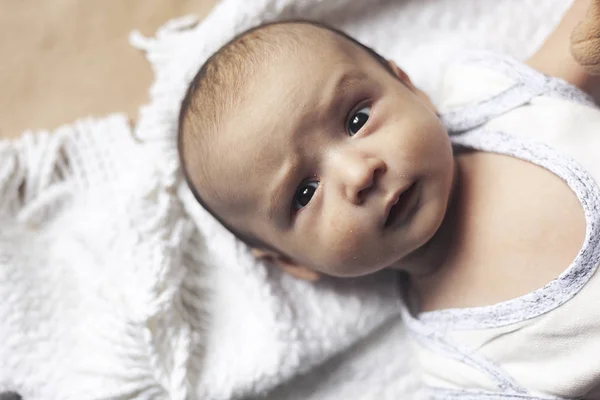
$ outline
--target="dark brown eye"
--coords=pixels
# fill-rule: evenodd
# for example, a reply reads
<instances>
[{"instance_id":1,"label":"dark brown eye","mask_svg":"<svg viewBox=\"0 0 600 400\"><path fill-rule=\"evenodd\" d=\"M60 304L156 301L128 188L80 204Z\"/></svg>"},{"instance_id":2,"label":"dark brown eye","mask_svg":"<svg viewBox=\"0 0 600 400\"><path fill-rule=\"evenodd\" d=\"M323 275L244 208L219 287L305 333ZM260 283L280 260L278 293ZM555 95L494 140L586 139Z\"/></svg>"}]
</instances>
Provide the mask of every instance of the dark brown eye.
<instances>
[{"instance_id":1,"label":"dark brown eye","mask_svg":"<svg viewBox=\"0 0 600 400\"><path fill-rule=\"evenodd\" d=\"M347 130L349 135L353 136L360 131L360 130L365 124L368 120L370 115L371 109L370 107L363 107L352 115L350 117L348 124Z\"/></svg>"},{"instance_id":2,"label":"dark brown eye","mask_svg":"<svg viewBox=\"0 0 600 400\"><path fill-rule=\"evenodd\" d=\"M306 206L311 200L318 187L319 183L318 181L309 181L301 184L298 188L294 196L293 203L293 207L296 211Z\"/></svg>"}]
</instances>

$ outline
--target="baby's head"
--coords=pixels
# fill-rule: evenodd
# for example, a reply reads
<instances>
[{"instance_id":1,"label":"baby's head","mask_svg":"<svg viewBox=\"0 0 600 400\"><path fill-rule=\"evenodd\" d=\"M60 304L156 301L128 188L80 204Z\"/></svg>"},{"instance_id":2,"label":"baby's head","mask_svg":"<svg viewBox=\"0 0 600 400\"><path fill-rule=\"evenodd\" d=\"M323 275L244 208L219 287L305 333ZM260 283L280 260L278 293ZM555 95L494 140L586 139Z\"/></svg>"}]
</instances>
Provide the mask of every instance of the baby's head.
<instances>
[{"instance_id":1,"label":"baby's head","mask_svg":"<svg viewBox=\"0 0 600 400\"><path fill-rule=\"evenodd\" d=\"M200 203L234 234L257 250L255 254L267 258L296 275L308 277L321 273L337 276L358 276L389 267L414 269L441 224L446 212L453 180L454 164L449 136L428 99L393 62L388 62L372 50L340 32L314 23L297 21L272 24L250 30L228 43L207 61L194 79L182 104L179 123L179 148L182 165L188 183Z\"/></svg>"}]
</instances>

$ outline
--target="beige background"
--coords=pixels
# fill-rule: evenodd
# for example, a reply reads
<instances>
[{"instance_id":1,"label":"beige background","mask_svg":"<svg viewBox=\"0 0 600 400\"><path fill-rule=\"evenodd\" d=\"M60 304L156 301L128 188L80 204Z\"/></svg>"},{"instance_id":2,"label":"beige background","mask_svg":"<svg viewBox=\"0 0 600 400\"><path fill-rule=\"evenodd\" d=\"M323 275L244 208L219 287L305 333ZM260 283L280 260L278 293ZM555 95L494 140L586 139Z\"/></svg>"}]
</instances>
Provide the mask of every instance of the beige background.
<instances>
[{"instance_id":1,"label":"beige background","mask_svg":"<svg viewBox=\"0 0 600 400\"><path fill-rule=\"evenodd\" d=\"M150 35L164 22L172 17L193 14L203 18L218 0L105 0L101 1L77 0L0 0L0 138L17 136L26 129L53 128L87 115L104 115L111 112L123 111L136 118L137 108L147 100L147 92L152 80L151 71L143 55L128 44L128 34L133 29L139 29L143 34Z\"/></svg>"}]
</instances>

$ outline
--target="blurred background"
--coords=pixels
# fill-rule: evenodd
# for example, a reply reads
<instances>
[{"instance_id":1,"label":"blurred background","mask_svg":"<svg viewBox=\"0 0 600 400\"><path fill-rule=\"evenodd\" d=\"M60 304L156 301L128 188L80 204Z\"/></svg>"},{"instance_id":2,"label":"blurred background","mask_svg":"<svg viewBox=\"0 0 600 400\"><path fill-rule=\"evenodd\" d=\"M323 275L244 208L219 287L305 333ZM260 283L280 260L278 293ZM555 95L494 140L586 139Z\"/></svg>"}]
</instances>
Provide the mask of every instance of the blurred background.
<instances>
[{"instance_id":1,"label":"blurred background","mask_svg":"<svg viewBox=\"0 0 600 400\"><path fill-rule=\"evenodd\" d=\"M170 18L192 14L201 18L207 15L218 0L105 0L101 1L67 0L0 0L0 138L16 137L27 129L53 129L60 125L88 115L103 115L113 112L125 112L134 120L137 115L137 108L147 101L147 93L152 80L151 70L142 53L129 45L128 36L131 30L138 29L145 35L153 35L157 28Z\"/></svg>"}]
</instances>

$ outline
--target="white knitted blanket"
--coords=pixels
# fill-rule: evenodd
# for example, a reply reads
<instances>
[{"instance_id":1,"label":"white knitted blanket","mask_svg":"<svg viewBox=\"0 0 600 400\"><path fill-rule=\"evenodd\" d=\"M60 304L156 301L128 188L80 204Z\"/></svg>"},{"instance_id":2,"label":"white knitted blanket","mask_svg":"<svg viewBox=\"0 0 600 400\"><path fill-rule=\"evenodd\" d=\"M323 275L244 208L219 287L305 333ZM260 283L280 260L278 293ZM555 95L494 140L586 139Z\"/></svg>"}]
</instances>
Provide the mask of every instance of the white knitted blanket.
<instances>
[{"instance_id":1,"label":"white knitted blanket","mask_svg":"<svg viewBox=\"0 0 600 400\"><path fill-rule=\"evenodd\" d=\"M263 21L295 17L314 18L340 26L404 67L419 85L436 97L443 65L462 49L485 48L524 58L540 44L569 5L570 0L370 0L223 0L210 16L194 27L191 18L170 22L151 40L134 33L132 43L145 51L156 75L149 106L143 107L133 134L124 115L82 120L52 133L27 134L17 141L0 141L0 390L15 390L27 400L104 399L390 399L409 398L414 387L403 330L398 315L394 276L388 272L359 280L327 280L314 284L296 281L252 260L249 253L196 204L179 177L174 137L179 103L187 85L203 61L232 35Z\"/></svg>"}]
</instances>

